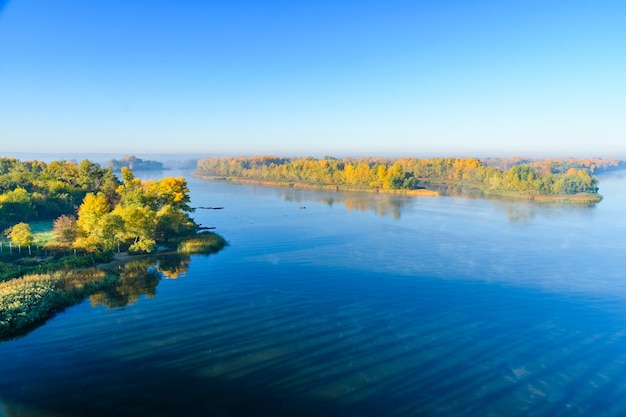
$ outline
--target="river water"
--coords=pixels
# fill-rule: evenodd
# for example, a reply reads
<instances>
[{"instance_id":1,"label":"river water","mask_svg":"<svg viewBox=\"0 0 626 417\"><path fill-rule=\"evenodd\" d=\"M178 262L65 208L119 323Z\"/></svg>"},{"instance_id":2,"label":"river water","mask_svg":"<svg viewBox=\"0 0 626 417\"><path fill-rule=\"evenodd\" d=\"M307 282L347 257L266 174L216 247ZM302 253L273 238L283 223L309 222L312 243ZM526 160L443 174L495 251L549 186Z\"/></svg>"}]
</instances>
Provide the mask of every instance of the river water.
<instances>
[{"instance_id":1,"label":"river water","mask_svg":"<svg viewBox=\"0 0 626 417\"><path fill-rule=\"evenodd\" d=\"M230 245L217 254L161 262L138 281L131 272L115 293L101 294L66 310L23 337L0 343L0 416L560 416L626 416L626 178L621 174L601 178L602 202L594 207L557 206L455 197L414 198L364 193L335 193L264 188L210 182L188 177L193 206L225 207L221 210L198 210L194 218L205 226L214 226Z\"/></svg>"}]
</instances>

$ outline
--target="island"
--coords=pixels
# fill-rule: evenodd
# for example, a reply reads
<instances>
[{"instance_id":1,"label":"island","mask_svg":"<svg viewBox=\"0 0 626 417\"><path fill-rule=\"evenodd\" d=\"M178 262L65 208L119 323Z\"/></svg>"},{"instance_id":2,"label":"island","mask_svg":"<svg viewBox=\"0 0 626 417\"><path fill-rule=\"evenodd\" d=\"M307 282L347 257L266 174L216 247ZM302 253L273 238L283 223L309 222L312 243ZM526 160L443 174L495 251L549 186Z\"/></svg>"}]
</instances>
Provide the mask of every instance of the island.
<instances>
[{"instance_id":1,"label":"island","mask_svg":"<svg viewBox=\"0 0 626 417\"><path fill-rule=\"evenodd\" d=\"M626 167L626 162L619 160L590 159L580 160L575 159L557 160L550 159L534 160L524 158L496 159L482 161L476 158L430 158L426 159L410 158L345 158L341 159L330 157L318 158L308 157L288 158L272 156L256 156L252 157L227 157L202 159L198 161L196 176L216 180L251 183L262 185L401 193L409 195L437 195L447 188L469 190L483 197L497 197L520 198L541 202L552 202L591 205L598 203L603 198L598 193L598 181L594 174L599 171ZM498 165L507 166L503 170Z\"/></svg>"},{"instance_id":2,"label":"island","mask_svg":"<svg viewBox=\"0 0 626 417\"><path fill-rule=\"evenodd\" d=\"M114 171L120 171L124 167L132 169L134 171L151 171L158 170L156 171L164 170L164 164L161 162L149 160L144 160L133 155L127 155L119 159L114 159L110 160L108 164L110 168Z\"/></svg>"}]
</instances>

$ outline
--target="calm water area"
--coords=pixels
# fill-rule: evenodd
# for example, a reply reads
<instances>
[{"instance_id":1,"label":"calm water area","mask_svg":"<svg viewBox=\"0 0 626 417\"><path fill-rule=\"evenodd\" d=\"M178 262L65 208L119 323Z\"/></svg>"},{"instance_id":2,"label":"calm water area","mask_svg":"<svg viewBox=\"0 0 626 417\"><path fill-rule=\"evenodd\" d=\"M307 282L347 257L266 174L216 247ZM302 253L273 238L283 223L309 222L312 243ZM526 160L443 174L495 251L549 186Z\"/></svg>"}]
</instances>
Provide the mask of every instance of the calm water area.
<instances>
[{"instance_id":1,"label":"calm water area","mask_svg":"<svg viewBox=\"0 0 626 417\"><path fill-rule=\"evenodd\" d=\"M130 276L115 294L99 294L63 312L22 337L0 343L0 416L494 416L626 416L626 177L623 172L599 178L604 200L594 208L453 197L414 198L368 193L337 193L265 188L210 182L188 176L193 206L220 206L223 210L196 210L195 219L205 226L214 226L230 245L214 255L160 261L162 273L151 267L148 276Z\"/></svg>"}]
</instances>

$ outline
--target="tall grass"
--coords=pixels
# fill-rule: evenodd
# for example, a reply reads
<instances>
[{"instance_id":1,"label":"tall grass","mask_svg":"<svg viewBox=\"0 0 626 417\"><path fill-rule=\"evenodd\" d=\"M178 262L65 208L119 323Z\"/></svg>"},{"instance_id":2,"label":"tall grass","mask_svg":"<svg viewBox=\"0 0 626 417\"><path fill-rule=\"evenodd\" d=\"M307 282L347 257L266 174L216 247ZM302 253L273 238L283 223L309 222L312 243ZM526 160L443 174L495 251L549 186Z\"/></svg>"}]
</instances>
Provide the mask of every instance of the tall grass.
<instances>
[{"instance_id":1,"label":"tall grass","mask_svg":"<svg viewBox=\"0 0 626 417\"><path fill-rule=\"evenodd\" d=\"M27 326L46 319L54 312L81 301L83 298L112 283L117 277L108 275L102 270L92 268L75 271L59 271L47 274L38 274L30 275L0 283L0 338L5 337Z\"/></svg>"},{"instance_id":2,"label":"tall grass","mask_svg":"<svg viewBox=\"0 0 626 417\"><path fill-rule=\"evenodd\" d=\"M200 233L192 237L186 238L181 242L179 243L177 251L180 253L189 254L208 254L216 252L222 249L227 243L223 237L214 233L206 232L204 233Z\"/></svg>"}]
</instances>

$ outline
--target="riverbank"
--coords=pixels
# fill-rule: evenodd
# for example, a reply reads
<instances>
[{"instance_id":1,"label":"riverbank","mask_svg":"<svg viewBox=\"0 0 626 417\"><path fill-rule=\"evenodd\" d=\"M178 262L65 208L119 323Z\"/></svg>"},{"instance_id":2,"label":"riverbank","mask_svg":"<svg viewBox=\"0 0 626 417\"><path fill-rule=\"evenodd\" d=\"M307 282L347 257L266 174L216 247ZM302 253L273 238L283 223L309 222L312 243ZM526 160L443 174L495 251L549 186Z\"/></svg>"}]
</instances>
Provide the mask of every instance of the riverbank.
<instances>
[{"instance_id":1,"label":"riverbank","mask_svg":"<svg viewBox=\"0 0 626 417\"><path fill-rule=\"evenodd\" d=\"M438 192L424 188L416 189L400 189L394 190L390 189L351 187L343 185L321 184L287 181L282 181L255 179L236 177L227 177L206 175L196 172L191 175L197 178L213 181L226 182L236 184L280 188L286 188L310 190L335 191L380 193L387 194L391 194L420 197L430 197L439 196Z\"/></svg>"},{"instance_id":2,"label":"riverbank","mask_svg":"<svg viewBox=\"0 0 626 417\"><path fill-rule=\"evenodd\" d=\"M129 263L146 259L153 259L156 263L156 257L171 254L182 254L182 255L215 253L228 244L223 237L214 233L201 233L183 240L175 248L161 247L156 253L146 254L129 254L128 252L116 253L111 261L91 267L70 269L66 268L56 271L47 273L29 274L0 282L0 341L27 333L30 329L35 328L66 308L79 303L95 293L114 286L120 278L121 267Z\"/></svg>"},{"instance_id":3,"label":"riverbank","mask_svg":"<svg viewBox=\"0 0 626 417\"><path fill-rule=\"evenodd\" d=\"M482 183L471 181L462 180L454 181L430 181L422 180L428 187L436 189L442 195L456 197L477 198L507 200L527 200L535 203L548 204L566 204L586 206L592 206L602 201L602 195L595 193L557 194L542 194L525 191L505 190L485 187Z\"/></svg>"},{"instance_id":4,"label":"riverbank","mask_svg":"<svg viewBox=\"0 0 626 417\"><path fill-rule=\"evenodd\" d=\"M319 184L296 182L254 179L235 177L225 177L206 175L195 172L193 176L198 178L212 181L225 182L236 184L268 187L331 191L362 192L378 193L420 197L431 197L443 195L454 196L465 196L473 194L483 198L489 198L526 200L539 203L558 204L591 205L599 203L602 199L602 195L589 193L567 194L540 194L524 192L486 189L479 184L462 181L423 181L434 186L433 188L448 189L448 191L440 191L424 188L408 190L402 189L398 190L371 188L357 188L339 185ZM451 188L458 191L449 191Z\"/></svg>"},{"instance_id":5,"label":"riverbank","mask_svg":"<svg viewBox=\"0 0 626 417\"><path fill-rule=\"evenodd\" d=\"M28 275L0 283L0 340L21 334L28 331L32 327L44 322L67 307L77 304L90 295L115 283L117 277L101 269L95 268L89 268L80 270L58 271L53 273Z\"/></svg>"}]
</instances>

